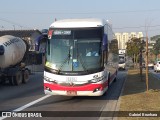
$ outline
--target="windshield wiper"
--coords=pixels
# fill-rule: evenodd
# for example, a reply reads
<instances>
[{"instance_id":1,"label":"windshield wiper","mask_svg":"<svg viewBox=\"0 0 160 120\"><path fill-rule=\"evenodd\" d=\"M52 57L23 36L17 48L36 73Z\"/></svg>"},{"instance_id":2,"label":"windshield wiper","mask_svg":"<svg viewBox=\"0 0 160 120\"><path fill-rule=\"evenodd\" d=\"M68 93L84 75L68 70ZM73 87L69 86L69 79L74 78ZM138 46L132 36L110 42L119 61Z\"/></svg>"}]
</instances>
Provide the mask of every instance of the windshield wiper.
<instances>
[{"instance_id":1,"label":"windshield wiper","mask_svg":"<svg viewBox=\"0 0 160 120\"><path fill-rule=\"evenodd\" d=\"M88 72L88 69L87 69L85 64L81 56L82 55L78 55L80 62L82 65L83 69L87 72Z\"/></svg>"},{"instance_id":2,"label":"windshield wiper","mask_svg":"<svg viewBox=\"0 0 160 120\"><path fill-rule=\"evenodd\" d=\"M69 48L68 55L67 56L60 66L60 68L58 70L57 74L59 74L63 67L67 62L67 60L69 65L70 57L71 57L70 50L70 46Z\"/></svg>"},{"instance_id":3,"label":"windshield wiper","mask_svg":"<svg viewBox=\"0 0 160 120\"><path fill-rule=\"evenodd\" d=\"M77 56L79 59L82 66L84 70L88 73L88 69L87 69L84 61L83 60L81 55L79 54L78 49L78 44L77 46L77 55L79 56Z\"/></svg>"}]
</instances>

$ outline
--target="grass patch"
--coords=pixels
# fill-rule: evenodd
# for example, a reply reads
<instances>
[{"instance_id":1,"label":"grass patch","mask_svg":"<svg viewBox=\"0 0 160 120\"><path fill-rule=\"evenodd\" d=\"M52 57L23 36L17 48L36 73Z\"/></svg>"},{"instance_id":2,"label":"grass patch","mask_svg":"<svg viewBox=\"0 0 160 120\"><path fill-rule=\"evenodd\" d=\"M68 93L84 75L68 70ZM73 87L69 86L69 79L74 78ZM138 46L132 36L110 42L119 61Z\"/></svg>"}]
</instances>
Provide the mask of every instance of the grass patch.
<instances>
[{"instance_id":1,"label":"grass patch","mask_svg":"<svg viewBox=\"0 0 160 120\"><path fill-rule=\"evenodd\" d=\"M139 69L134 70L134 69L128 71L128 75L126 80L123 92L121 98L120 108L119 111L160 111L160 80L156 79L150 72L149 74L149 90L147 93L146 90L145 71L143 69L143 74L142 81L139 73ZM160 118L152 117L119 117L118 120L155 120L160 120Z\"/></svg>"}]
</instances>

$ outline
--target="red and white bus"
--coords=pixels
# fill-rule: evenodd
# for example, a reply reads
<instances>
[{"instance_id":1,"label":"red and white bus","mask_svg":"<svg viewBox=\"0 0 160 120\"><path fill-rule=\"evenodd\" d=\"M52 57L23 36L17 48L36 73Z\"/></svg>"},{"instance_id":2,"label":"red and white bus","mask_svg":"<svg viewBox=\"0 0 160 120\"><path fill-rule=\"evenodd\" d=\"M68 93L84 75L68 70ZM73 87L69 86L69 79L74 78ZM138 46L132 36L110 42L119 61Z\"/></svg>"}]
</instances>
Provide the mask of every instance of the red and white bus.
<instances>
[{"instance_id":1,"label":"red and white bus","mask_svg":"<svg viewBox=\"0 0 160 120\"><path fill-rule=\"evenodd\" d=\"M118 67L118 53L112 53L112 47L117 47L118 51L118 44L111 45L114 35L110 26L106 20L100 19L64 19L66 20L61 20L53 22L51 25L48 32L48 38L46 52L46 57L44 75L44 88L45 94L56 95L82 96L100 96L104 94L107 90L110 84L116 79Z\"/></svg>"}]
</instances>

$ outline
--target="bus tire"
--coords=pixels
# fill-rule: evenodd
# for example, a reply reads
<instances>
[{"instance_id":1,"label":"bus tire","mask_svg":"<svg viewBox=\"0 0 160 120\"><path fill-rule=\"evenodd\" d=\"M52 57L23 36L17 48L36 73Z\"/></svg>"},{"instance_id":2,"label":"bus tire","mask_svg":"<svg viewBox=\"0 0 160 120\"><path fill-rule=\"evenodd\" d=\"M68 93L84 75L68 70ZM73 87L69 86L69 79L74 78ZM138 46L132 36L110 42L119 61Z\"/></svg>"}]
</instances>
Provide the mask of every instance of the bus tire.
<instances>
[{"instance_id":1,"label":"bus tire","mask_svg":"<svg viewBox=\"0 0 160 120\"><path fill-rule=\"evenodd\" d=\"M26 68L26 70L24 70L23 74L23 78L22 82L25 83L27 83L29 80L29 72Z\"/></svg>"},{"instance_id":2,"label":"bus tire","mask_svg":"<svg viewBox=\"0 0 160 120\"><path fill-rule=\"evenodd\" d=\"M110 74L109 72L108 79L108 90L110 86Z\"/></svg>"},{"instance_id":3,"label":"bus tire","mask_svg":"<svg viewBox=\"0 0 160 120\"><path fill-rule=\"evenodd\" d=\"M102 95L102 96L106 96L107 93L107 89Z\"/></svg>"},{"instance_id":4,"label":"bus tire","mask_svg":"<svg viewBox=\"0 0 160 120\"><path fill-rule=\"evenodd\" d=\"M117 77L118 71L116 71L116 75L113 81L114 82L118 81L117 80Z\"/></svg>"},{"instance_id":5,"label":"bus tire","mask_svg":"<svg viewBox=\"0 0 160 120\"><path fill-rule=\"evenodd\" d=\"M113 82L116 82L117 80L117 76L115 77Z\"/></svg>"}]
</instances>

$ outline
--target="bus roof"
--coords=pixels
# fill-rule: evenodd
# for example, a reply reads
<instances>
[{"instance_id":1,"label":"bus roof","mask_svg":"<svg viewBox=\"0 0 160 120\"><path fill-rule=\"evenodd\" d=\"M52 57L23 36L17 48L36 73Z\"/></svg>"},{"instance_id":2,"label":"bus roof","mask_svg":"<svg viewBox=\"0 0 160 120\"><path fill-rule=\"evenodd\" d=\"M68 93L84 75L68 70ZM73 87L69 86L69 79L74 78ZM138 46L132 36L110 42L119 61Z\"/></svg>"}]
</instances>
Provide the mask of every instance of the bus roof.
<instances>
[{"instance_id":1,"label":"bus roof","mask_svg":"<svg viewBox=\"0 0 160 120\"><path fill-rule=\"evenodd\" d=\"M93 19L89 18L91 19L69 19L59 20L52 23L50 27L53 28L78 28L76 27L80 28L84 27L82 28L87 27L100 27L105 25L106 23L107 25L107 21L103 19L97 19L93 18L95 19L91 18Z\"/></svg>"}]
</instances>

